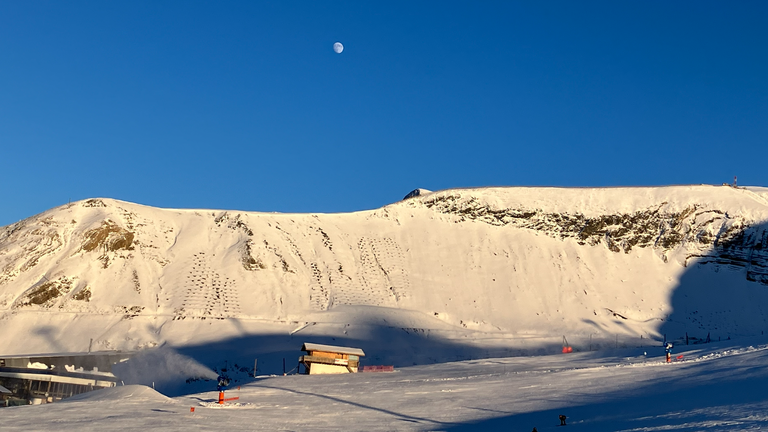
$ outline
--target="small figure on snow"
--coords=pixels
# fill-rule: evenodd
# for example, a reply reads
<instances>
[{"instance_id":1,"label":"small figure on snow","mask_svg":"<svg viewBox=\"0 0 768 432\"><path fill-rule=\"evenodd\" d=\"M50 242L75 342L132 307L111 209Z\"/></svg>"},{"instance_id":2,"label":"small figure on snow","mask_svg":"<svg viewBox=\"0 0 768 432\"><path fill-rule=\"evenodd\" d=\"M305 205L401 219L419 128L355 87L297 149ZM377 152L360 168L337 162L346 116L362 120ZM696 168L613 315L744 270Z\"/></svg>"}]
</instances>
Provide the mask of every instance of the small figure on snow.
<instances>
[{"instance_id":1,"label":"small figure on snow","mask_svg":"<svg viewBox=\"0 0 768 432\"><path fill-rule=\"evenodd\" d=\"M564 415L559 415L560 425L566 425L566 418L568 418Z\"/></svg>"},{"instance_id":2,"label":"small figure on snow","mask_svg":"<svg viewBox=\"0 0 768 432\"><path fill-rule=\"evenodd\" d=\"M670 341L665 344L666 360L669 364L671 361L671 351L673 347L673 345Z\"/></svg>"}]
</instances>

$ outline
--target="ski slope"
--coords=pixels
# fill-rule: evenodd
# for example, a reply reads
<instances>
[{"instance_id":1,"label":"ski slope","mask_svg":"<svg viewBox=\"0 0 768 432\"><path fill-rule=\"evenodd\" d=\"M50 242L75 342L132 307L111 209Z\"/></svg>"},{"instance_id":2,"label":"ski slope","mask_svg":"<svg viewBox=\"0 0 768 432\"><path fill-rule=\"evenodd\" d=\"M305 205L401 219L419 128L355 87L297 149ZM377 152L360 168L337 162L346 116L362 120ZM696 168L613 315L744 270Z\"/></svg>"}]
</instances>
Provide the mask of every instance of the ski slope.
<instances>
[{"instance_id":1,"label":"ski slope","mask_svg":"<svg viewBox=\"0 0 768 432\"><path fill-rule=\"evenodd\" d=\"M62 429L86 431L105 430L353 430L454 431L487 430L558 431L558 414L567 415L568 431L744 431L768 429L768 398L764 395L768 380L768 338L757 339L678 347L674 355L683 354L683 361L666 364L661 348L635 348L543 356L488 359L399 368L395 373L363 373L339 376L265 376L228 391L227 396L241 398L221 406L216 404L215 382L211 381L207 392L169 398L145 386L124 386L87 393L53 405L4 408L2 430L17 431Z\"/></svg>"}]
</instances>

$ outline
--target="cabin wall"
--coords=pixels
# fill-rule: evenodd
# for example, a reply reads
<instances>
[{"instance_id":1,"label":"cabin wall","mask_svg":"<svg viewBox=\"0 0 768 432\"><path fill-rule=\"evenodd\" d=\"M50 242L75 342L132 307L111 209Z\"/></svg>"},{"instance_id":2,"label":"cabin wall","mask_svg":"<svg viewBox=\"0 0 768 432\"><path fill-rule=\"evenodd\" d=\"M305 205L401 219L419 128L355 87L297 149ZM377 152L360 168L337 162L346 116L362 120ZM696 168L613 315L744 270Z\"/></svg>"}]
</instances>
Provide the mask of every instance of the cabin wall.
<instances>
[{"instance_id":1,"label":"cabin wall","mask_svg":"<svg viewBox=\"0 0 768 432\"><path fill-rule=\"evenodd\" d=\"M342 365L331 365L319 363L311 363L309 369L309 375L318 374L341 374L350 373L346 366Z\"/></svg>"},{"instance_id":2,"label":"cabin wall","mask_svg":"<svg viewBox=\"0 0 768 432\"><path fill-rule=\"evenodd\" d=\"M310 356L314 356L335 359L347 359L349 355L339 353L320 351L308 351Z\"/></svg>"}]
</instances>

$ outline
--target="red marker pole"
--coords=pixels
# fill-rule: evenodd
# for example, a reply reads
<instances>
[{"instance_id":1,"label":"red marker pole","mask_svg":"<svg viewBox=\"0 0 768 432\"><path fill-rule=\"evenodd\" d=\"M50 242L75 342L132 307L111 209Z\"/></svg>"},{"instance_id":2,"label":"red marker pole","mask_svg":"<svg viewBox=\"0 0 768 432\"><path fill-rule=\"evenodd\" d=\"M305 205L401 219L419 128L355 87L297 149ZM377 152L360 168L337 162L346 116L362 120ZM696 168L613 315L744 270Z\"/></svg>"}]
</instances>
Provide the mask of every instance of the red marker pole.
<instances>
[{"instance_id":1,"label":"red marker pole","mask_svg":"<svg viewBox=\"0 0 768 432\"><path fill-rule=\"evenodd\" d=\"M224 404L224 391L220 391L219 393L218 404Z\"/></svg>"}]
</instances>

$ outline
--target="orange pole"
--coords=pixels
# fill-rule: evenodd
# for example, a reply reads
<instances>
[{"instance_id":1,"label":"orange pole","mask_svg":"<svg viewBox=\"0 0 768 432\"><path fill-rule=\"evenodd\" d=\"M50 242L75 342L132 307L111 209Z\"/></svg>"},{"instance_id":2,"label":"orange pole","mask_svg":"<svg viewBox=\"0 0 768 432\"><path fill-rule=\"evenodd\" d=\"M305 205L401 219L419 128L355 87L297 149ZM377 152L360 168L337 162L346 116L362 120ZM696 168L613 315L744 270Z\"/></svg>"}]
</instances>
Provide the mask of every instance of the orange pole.
<instances>
[{"instance_id":1,"label":"orange pole","mask_svg":"<svg viewBox=\"0 0 768 432\"><path fill-rule=\"evenodd\" d=\"M219 397L218 402L220 404L224 404L224 391L220 391L219 393Z\"/></svg>"}]
</instances>

